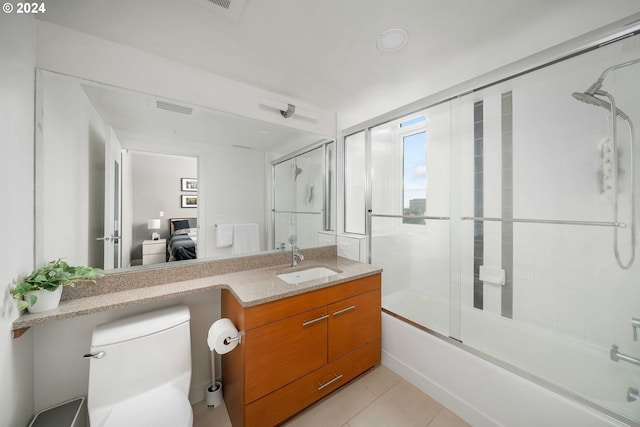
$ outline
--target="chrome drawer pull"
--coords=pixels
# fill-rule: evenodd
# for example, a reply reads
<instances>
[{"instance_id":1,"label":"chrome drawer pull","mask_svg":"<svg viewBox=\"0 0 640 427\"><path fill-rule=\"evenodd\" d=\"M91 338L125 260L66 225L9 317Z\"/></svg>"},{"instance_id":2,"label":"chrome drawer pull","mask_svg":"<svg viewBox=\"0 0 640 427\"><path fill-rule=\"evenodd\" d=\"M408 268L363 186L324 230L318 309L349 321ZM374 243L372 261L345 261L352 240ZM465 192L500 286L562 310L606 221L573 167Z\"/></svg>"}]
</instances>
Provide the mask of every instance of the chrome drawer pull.
<instances>
[{"instance_id":1,"label":"chrome drawer pull","mask_svg":"<svg viewBox=\"0 0 640 427\"><path fill-rule=\"evenodd\" d=\"M343 376L341 373L340 375L336 375L335 378L324 384L319 384L318 391L319 391L330 385L335 382L342 378Z\"/></svg>"},{"instance_id":2,"label":"chrome drawer pull","mask_svg":"<svg viewBox=\"0 0 640 427\"><path fill-rule=\"evenodd\" d=\"M329 317L329 315L324 315L322 316L312 320L307 321L303 321L302 325L303 327L317 322L325 319Z\"/></svg>"},{"instance_id":3,"label":"chrome drawer pull","mask_svg":"<svg viewBox=\"0 0 640 427\"><path fill-rule=\"evenodd\" d=\"M356 308L356 306L354 305L347 307L334 312L333 311L333 316L335 316L351 310Z\"/></svg>"}]
</instances>

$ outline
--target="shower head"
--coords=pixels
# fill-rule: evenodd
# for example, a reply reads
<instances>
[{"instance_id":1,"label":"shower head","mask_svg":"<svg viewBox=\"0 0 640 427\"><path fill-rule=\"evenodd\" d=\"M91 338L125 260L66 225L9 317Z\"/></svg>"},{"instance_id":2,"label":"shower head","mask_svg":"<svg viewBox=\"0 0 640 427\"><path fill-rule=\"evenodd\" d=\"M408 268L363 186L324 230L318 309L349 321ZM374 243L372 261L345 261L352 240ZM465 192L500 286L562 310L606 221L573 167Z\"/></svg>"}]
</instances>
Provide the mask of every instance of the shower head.
<instances>
[{"instance_id":1,"label":"shower head","mask_svg":"<svg viewBox=\"0 0 640 427\"><path fill-rule=\"evenodd\" d=\"M585 92L575 92L571 95L577 100L588 104L597 106L605 109L611 112L611 104L608 102L597 97L592 93L590 93L591 89L595 86L595 84ZM622 111L616 107L616 115L625 120L629 120L629 116ZM598 91L594 93L602 92L598 90Z\"/></svg>"},{"instance_id":2,"label":"shower head","mask_svg":"<svg viewBox=\"0 0 640 427\"><path fill-rule=\"evenodd\" d=\"M604 108L609 111L611 111L611 104L608 102L596 97L595 95L607 96L611 98L609 94L601 89L607 74L611 71L626 67L640 63L640 57L632 60L612 66L604 70L596 82L595 82L584 92L575 92L571 95L576 99L585 103L598 106ZM622 119L629 121L630 117L620 110L621 109L616 108L616 115Z\"/></svg>"}]
</instances>

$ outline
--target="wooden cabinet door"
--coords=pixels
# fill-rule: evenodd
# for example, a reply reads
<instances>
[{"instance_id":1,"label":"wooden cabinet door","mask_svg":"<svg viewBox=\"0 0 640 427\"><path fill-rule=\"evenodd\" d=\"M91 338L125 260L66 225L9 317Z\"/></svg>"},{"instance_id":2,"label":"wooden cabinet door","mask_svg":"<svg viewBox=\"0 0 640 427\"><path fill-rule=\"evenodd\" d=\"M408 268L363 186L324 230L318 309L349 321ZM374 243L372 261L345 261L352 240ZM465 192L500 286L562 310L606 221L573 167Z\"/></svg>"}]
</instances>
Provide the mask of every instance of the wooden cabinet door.
<instances>
[{"instance_id":1,"label":"wooden cabinet door","mask_svg":"<svg viewBox=\"0 0 640 427\"><path fill-rule=\"evenodd\" d=\"M328 305L329 324L328 337L328 362L332 361L381 336L381 298L379 289Z\"/></svg>"},{"instance_id":2,"label":"wooden cabinet door","mask_svg":"<svg viewBox=\"0 0 640 427\"><path fill-rule=\"evenodd\" d=\"M316 309L247 331L244 337L246 367L245 376L245 404L249 404L259 398L327 364L327 308L324 306Z\"/></svg>"}]
</instances>

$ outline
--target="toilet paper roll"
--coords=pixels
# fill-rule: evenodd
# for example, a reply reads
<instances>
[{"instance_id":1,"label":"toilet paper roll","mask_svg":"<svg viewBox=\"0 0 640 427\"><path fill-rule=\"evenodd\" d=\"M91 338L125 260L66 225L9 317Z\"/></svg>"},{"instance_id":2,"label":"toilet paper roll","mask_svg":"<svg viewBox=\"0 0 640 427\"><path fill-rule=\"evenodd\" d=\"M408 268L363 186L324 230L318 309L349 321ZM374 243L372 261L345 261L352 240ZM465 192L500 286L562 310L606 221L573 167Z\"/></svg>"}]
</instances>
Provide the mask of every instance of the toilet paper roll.
<instances>
[{"instance_id":1,"label":"toilet paper roll","mask_svg":"<svg viewBox=\"0 0 640 427\"><path fill-rule=\"evenodd\" d=\"M229 318L222 318L213 323L209 330L207 341L208 345L211 350L215 350L219 354L224 354L233 350L238 344L239 333Z\"/></svg>"}]
</instances>

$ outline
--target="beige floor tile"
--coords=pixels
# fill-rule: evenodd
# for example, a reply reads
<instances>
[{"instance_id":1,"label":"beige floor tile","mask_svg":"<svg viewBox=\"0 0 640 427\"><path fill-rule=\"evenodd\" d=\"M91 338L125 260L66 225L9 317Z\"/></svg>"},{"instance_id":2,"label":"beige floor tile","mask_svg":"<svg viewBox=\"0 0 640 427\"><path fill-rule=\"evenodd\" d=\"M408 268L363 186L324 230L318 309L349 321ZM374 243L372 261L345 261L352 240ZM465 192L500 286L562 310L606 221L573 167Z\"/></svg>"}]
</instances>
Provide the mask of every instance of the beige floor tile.
<instances>
[{"instance_id":1,"label":"beige floor tile","mask_svg":"<svg viewBox=\"0 0 640 427\"><path fill-rule=\"evenodd\" d=\"M445 408L443 408L428 426L429 427L470 427L470 425L454 414Z\"/></svg>"},{"instance_id":2,"label":"beige floor tile","mask_svg":"<svg viewBox=\"0 0 640 427\"><path fill-rule=\"evenodd\" d=\"M350 384L312 406L285 424L286 427L375 427L379 426L402 427L420 426L437 427L468 427L469 425L425 394L381 364ZM194 427L232 427L225 404L215 408L207 407L205 401L193 405L194 419Z\"/></svg>"},{"instance_id":3,"label":"beige floor tile","mask_svg":"<svg viewBox=\"0 0 640 427\"><path fill-rule=\"evenodd\" d=\"M341 427L376 399L376 395L358 381L356 381L339 390L335 393L315 404L285 424L286 427Z\"/></svg>"},{"instance_id":4,"label":"beige floor tile","mask_svg":"<svg viewBox=\"0 0 640 427\"><path fill-rule=\"evenodd\" d=\"M355 417L348 421L350 427L380 427L384 426L425 427L435 418L442 408L442 406L405 380L401 381L390 389Z\"/></svg>"},{"instance_id":5,"label":"beige floor tile","mask_svg":"<svg viewBox=\"0 0 640 427\"><path fill-rule=\"evenodd\" d=\"M383 365L378 365L361 376L361 377L355 381L362 384L368 389L377 396L381 396L392 387L400 382L402 378L391 370Z\"/></svg>"},{"instance_id":6,"label":"beige floor tile","mask_svg":"<svg viewBox=\"0 0 640 427\"><path fill-rule=\"evenodd\" d=\"M208 407L204 401L193 405L193 410L194 420L193 427L232 427L226 407L224 404L217 407L216 408Z\"/></svg>"}]
</instances>

